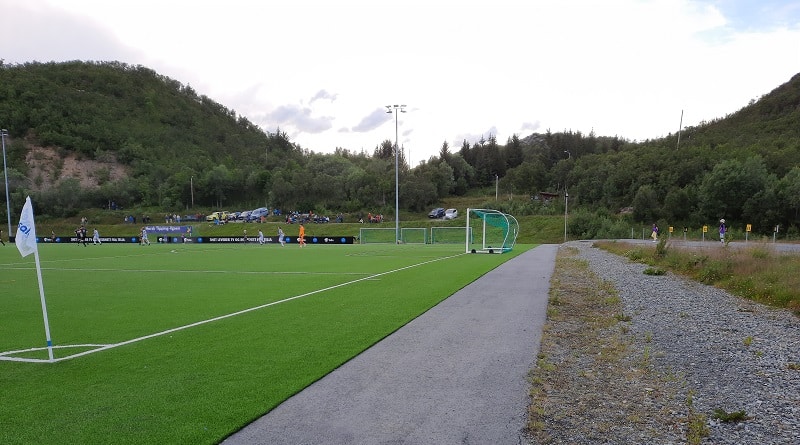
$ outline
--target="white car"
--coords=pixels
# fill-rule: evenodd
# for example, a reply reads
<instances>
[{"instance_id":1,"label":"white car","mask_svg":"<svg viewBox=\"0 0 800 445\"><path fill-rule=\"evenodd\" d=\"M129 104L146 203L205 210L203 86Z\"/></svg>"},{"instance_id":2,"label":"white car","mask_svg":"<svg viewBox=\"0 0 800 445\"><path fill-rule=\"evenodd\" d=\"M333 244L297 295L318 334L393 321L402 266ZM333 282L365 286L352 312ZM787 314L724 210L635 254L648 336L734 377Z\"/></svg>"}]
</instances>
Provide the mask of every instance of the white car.
<instances>
[{"instance_id":1,"label":"white car","mask_svg":"<svg viewBox=\"0 0 800 445\"><path fill-rule=\"evenodd\" d=\"M458 217L458 211L455 209L446 209L445 213L443 218L446 220L450 220L454 219Z\"/></svg>"}]
</instances>

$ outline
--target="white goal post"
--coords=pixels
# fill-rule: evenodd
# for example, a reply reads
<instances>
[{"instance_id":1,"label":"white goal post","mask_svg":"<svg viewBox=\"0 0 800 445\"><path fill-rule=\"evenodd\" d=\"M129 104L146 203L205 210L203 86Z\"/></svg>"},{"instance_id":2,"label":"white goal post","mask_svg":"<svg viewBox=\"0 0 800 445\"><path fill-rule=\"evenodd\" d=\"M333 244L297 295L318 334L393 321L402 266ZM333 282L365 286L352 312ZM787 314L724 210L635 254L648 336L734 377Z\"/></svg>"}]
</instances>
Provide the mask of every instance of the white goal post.
<instances>
[{"instance_id":1,"label":"white goal post","mask_svg":"<svg viewBox=\"0 0 800 445\"><path fill-rule=\"evenodd\" d=\"M519 223L512 215L491 209L467 209L466 222L467 229L473 228L479 233L480 240L472 240L470 236L466 236L465 245L466 253L504 253L512 250L517 238L519 231Z\"/></svg>"}]
</instances>

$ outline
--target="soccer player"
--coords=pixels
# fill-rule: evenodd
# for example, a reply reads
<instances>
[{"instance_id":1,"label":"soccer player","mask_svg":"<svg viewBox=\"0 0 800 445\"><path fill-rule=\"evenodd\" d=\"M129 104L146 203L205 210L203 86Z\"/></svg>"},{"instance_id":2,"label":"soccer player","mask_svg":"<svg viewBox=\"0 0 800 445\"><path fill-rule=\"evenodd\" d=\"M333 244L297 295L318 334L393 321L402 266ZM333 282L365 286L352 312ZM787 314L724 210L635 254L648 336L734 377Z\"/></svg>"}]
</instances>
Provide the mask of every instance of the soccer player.
<instances>
[{"instance_id":1,"label":"soccer player","mask_svg":"<svg viewBox=\"0 0 800 445\"><path fill-rule=\"evenodd\" d=\"M87 246L86 242L85 233L85 229L81 227L78 227L75 231L76 236L78 243L83 243L84 246Z\"/></svg>"},{"instance_id":2,"label":"soccer player","mask_svg":"<svg viewBox=\"0 0 800 445\"><path fill-rule=\"evenodd\" d=\"M278 239L282 247L285 247L285 235L281 227L279 225L278 230Z\"/></svg>"},{"instance_id":3,"label":"soccer player","mask_svg":"<svg viewBox=\"0 0 800 445\"><path fill-rule=\"evenodd\" d=\"M258 242L260 245L264 245L265 243L265 239L263 233L261 229L259 229L258 232Z\"/></svg>"},{"instance_id":4,"label":"soccer player","mask_svg":"<svg viewBox=\"0 0 800 445\"><path fill-rule=\"evenodd\" d=\"M102 244L98 230L95 228L93 231L93 245Z\"/></svg>"},{"instance_id":5,"label":"soccer player","mask_svg":"<svg viewBox=\"0 0 800 445\"><path fill-rule=\"evenodd\" d=\"M298 243L301 248L305 246L305 229L304 225L300 222L299 228Z\"/></svg>"}]
</instances>

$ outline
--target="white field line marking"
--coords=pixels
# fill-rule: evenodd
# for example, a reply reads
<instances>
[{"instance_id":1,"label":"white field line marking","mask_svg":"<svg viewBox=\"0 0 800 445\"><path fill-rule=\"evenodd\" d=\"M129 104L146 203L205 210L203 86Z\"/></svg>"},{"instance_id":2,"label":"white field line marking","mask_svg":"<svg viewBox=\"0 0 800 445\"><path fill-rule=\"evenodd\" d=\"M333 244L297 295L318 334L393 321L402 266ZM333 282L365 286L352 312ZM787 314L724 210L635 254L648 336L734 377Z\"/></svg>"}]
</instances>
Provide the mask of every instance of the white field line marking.
<instances>
[{"instance_id":1,"label":"white field line marking","mask_svg":"<svg viewBox=\"0 0 800 445\"><path fill-rule=\"evenodd\" d=\"M238 274L288 275L364 275L369 274L366 272L320 272L298 271L248 271L226 270L181 270L149 269L121 269L99 268L42 268L42 270L58 271L103 272L124 272L147 273L181 273ZM30 268L7 268L6 270L30 270Z\"/></svg>"},{"instance_id":2,"label":"white field line marking","mask_svg":"<svg viewBox=\"0 0 800 445\"><path fill-rule=\"evenodd\" d=\"M216 317L155 333L125 341L117 343L104 345L98 348L59 358L54 359L53 361L42 359L29 359L6 357L11 352L6 352L0 353L0 361L4 360L53 363L72 359L102 351L165 335L217 321L244 314L279 304L302 298L368 280L432 263L465 255L465 253L458 254L434 259L388 271L375 274L291 297ZM33 348L25 351L32 351L45 349L47 348ZM63 349L70 346L62 346Z\"/></svg>"}]
</instances>

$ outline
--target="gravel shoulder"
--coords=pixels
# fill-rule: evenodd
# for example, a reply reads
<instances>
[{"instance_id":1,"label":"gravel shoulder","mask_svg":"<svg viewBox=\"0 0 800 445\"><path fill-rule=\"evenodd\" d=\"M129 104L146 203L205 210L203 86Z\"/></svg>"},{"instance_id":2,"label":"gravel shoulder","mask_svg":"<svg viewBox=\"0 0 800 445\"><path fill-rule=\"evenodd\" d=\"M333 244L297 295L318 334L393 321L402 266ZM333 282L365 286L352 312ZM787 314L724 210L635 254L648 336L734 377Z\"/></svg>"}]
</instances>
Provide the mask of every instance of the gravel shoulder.
<instances>
[{"instance_id":1,"label":"gravel shoulder","mask_svg":"<svg viewBox=\"0 0 800 445\"><path fill-rule=\"evenodd\" d=\"M724 291L673 275L651 276L642 273L646 267L593 247L591 242L570 242L561 247L550 295L550 304L537 363L531 377L533 384L529 423L530 443L611 444L800 444L800 319L786 311L773 309L733 296ZM726 421L715 418L715 414L742 413L741 421Z\"/></svg>"}]
</instances>

